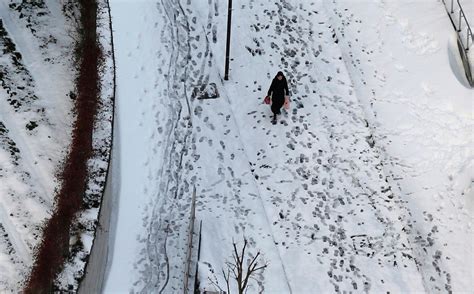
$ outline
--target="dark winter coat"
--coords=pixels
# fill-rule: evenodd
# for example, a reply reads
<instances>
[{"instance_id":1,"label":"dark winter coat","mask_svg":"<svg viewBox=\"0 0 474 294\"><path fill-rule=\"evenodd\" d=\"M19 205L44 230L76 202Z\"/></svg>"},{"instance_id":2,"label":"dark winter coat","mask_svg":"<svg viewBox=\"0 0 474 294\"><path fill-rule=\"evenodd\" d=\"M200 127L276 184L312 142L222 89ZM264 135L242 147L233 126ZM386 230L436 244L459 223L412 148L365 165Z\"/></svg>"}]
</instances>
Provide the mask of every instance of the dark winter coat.
<instances>
[{"instance_id":1,"label":"dark winter coat","mask_svg":"<svg viewBox=\"0 0 474 294\"><path fill-rule=\"evenodd\" d=\"M275 115L280 113L280 109L283 105L284 103L285 95L289 95L289 93L287 81L285 77L283 77L281 81L280 79L279 81L277 77L275 77L272 82L267 94L268 96L272 96L272 103L271 107L272 111Z\"/></svg>"}]
</instances>

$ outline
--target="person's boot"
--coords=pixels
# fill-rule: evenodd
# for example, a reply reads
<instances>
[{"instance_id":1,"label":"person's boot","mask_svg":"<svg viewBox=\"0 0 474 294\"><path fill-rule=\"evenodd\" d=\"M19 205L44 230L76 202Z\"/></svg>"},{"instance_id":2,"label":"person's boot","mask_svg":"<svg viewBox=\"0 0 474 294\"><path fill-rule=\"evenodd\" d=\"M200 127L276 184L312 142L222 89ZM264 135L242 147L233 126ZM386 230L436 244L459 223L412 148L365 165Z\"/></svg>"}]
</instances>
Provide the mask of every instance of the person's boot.
<instances>
[{"instance_id":1,"label":"person's boot","mask_svg":"<svg viewBox=\"0 0 474 294\"><path fill-rule=\"evenodd\" d=\"M272 121L273 124L276 124L277 122L277 114L274 114Z\"/></svg>"}]
</instances>

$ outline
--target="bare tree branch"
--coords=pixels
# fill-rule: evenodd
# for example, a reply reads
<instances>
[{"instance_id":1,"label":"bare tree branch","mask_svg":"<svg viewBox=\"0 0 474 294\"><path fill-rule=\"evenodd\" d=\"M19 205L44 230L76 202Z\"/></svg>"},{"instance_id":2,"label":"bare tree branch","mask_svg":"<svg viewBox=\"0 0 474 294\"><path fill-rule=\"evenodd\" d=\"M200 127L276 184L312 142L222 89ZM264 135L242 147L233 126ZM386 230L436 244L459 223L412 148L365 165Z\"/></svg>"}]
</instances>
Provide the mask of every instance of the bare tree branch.
<instances>
[{"instance_id":1,"label":"bare tree branch","mask_svg":"<svg viewBox=\"0 0 474 294\"><path fill-rule=\"evenodd\" d=\"M208 280L212 283L211 284L218 288L221 292L225 292L224 291L219 285L216 278L216 281L214 281L210 278L208 276Z\"/></svg>"},{"instance_id":2,"label":"bare tree branch","mask_svg":"<svg viewBox=\"0 0 474 294\"><path fill-rule=\"evenodd\" d=\"M259 258L261 258L261 252L259 251L252 258L252 254L247 252L247 257L246 255L247 245L249 244L248 240L244 236L244 243L240 251L237 247L237 243L233 241L232 246L232 260L224 262L226 266L226 270L222 269L222 274L226 283L227 293L231 294L231 276L237 284L238 293L243 294L248 292L249 281L252 280L260 284L258 277L257 279L258 272L263 270L268 267L268 263L264 261L263 266L259 262ZM217 277L214 282L212 279L208 278L212 285L216 286L220 291L224 292L222 288L218 284ZM260 273L259 278L263 277Z\"/></svg>"},{"instance_id":3,"label":"bare tree branch","mask_svg":"<svg viewBox=\"0 0 474 294\"><path fill-rule=\"evenodd\" d=\"M227 272L227 276L226 273L225 274L224 270L222 270L224 277L224 278L226 282L227 289L227 293L231 294L230 293L230 271L228 268Z\"/></svg>"}]
</instances>

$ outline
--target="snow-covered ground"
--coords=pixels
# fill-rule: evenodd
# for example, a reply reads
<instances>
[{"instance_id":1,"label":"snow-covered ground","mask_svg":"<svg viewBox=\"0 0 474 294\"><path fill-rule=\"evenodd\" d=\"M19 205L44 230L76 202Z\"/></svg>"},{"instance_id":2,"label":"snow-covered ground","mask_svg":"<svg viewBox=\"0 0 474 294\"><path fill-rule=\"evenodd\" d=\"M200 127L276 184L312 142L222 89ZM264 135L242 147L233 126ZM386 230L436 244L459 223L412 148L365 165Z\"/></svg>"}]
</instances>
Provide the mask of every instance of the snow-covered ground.
<instances>
[{"instance_id":1,"label":"snow-covered ground","mask_svg":"<svg viewBox=\"0 0 474 294\"><path fill-rule=\"evenodd\" d=\"M106 182L110 170L109 165L111 151L112 131L115 89L113 49L111 39L112 35L111 31L108 1L104 0L97 0L98 6L97 29L98 43L102 53L98 70L101 77L99 83L100 94L98 98L98 109L95 119L92 137L93 156L88 160L88 171L87 188L83 197L83 209L78 215L70 230L70 242L69 250L70 254L61 272L56 278L55 286L58 291L77 292L80 282L84 280L84 274L89 261L89 256L97 256L91 254L91 249L96 240L96 236L103 234L102 223L99 223L99 212L105 210L102 214L102 218L108 220L108 216L111 210L103 199ZM86 280L101 280L97 276ZM110 179L108 185L113 184Z\"/></svg>"},{"instance_id":2,"label":"snow-covered ground","mask_svg":"<svg viewBox=\"0 0 474 294\"><path fill-rule=\"evenodd\" d=\"M63 6L68 2L48 1L28 1L13 0L0 2L0 201L0 292L18 292L32 262L33 249L38 243L43 223L50 214L53 206L55 192L59 183L57 177L70 142L71 128L74 117L72 113L75 70L72 65L73 52L74 22L63 14Z\"/></svg>"},{"instance_id":3,"label":"snow-covered ground","mask_svg":"<svg viewBox=\"0 0 474 294\"><path fill-rule=\"evenodd\" d=\"M469 293L474 289L473 238L474 193L473 188L473 94L463 73L454 31L441 1L429 0L385 1L318 0L234 1L230 81L223 81L227 1L155 0L112 0L112 8L117 68L117 103L114 171L111 178L120 175L120 181L108 184L120 188L111 237L113 256L104 292L110 293L127 292L168 293L183 292L192 192L196 188L196 219L202 222L201 250L198 265L201 291L226 287L221 273L230 258L233 240L240 246L248 238L251 256L260 251L269 266L253 280L248 293L395 292L446 292ZM30 265L44 219L51 213L59 169L70 141L73 103L72 20L64 17L62 7L72 1L0 1L0 281L0 292L18 292ZM88 182L88 209L78 218L88 231L78 235L82 249L66 266L58 281L64 289L77 286L91 245L107 165L103 158L90 161L90 174L101 173ZM109 131L111 120L112 73L105 1L101 1L101 41L108 57L103 65L101 123L96 125L95 155L108 157ZM289 80L292 101L290 111L284 111L277 125L270 124L271 109L262 102L272 78L281 69ZM472 15L473 1L461 1L468 17ZM215 90L219 97L212 99L199 99Z\"/></svg>"},{"instance_id":4,"label":"snow-covered ground","mask_svg":"<svg viewBox=\"0 0 474 294\"><path fill-rule=\"evenodd\" d=\"M472 89L467 88L466 76L457 74L461 67L455 43L455 36L449 21L443 17L445 12L436 2L420 1L404 1L400 4L381 1L377 7L377 15L373 11L352 5L349 12L344 12L348 5L334 5L333 23L346 23L346 26L337 25L338 34L356 35L358 29L367 36L378 41L378 45L374 49L375 58L366 53L371 43L366 40L354 38L350 40L341 39L342 52L347 58L353 56L356 63L348 66L361 101L387 160L396 163L385 167L391 175L391 182L404 203L406 227L424 283L425 291L431 292L436 290L471 291L472 287L473 264L472 205L474 194L472 190L473 172L473 151ZM377 25L372 27L355 22L355 18L367 19L369 15ZM416 11L423 11L423 17L410 14ZM369 65L365 67L357 66L358 62Z\"/></svg>"},{"instance_id":5,"label":"snow-covered ground","mask_svg":"<svg viewBox=\"0 0 474 294\"><path fill-rule=\"evenodd\" d=\"M273 2L252 0L234 2L230 81L222 80L224 57L227 8L225 1L111 1L117 64L117 104L120 139L120 190L113 258L105 293L130 292L169 293L182 291L192 190L197 189L196 218L203 221L199 276L201 289L216 290L210 279L225 287L221 271L230 257L232 241L242 244L244 235L250 242L250 254L261 251L269 266L250 287L250 293L316 293L337 291L372 292L468 292L473 290L473 140L472 93L462 75L452 26L441 1L310 1L282 0ZM277 70L283 70L289 80L292 101L291 109L282 115L277 126L270 123L270 108L261 102ZM197 98L209 88L217 88L219 98L201 100Z\"/></svg>"}]
</instances>

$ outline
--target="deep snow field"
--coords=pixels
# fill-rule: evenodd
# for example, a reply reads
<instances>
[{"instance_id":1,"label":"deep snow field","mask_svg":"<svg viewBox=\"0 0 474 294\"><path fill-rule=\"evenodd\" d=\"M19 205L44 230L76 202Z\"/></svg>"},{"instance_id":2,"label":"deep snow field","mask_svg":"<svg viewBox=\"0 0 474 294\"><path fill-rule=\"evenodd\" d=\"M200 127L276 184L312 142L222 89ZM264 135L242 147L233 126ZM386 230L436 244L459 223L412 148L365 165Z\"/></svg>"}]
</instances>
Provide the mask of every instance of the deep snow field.
<instances>
[{"instance_id":1,"label":"deep snow field","mask_svg":"<svg viewBox=\"0 0 474 294\"><path fill-rule=\"evenodd\" d=\"M461 71L454 30L441 1L415 0L411 1L287 0L273 1L251 0L234 2L229 82L223 79L227 1L115 1L111 3L117 63L117 115L119 122L120 187L112 259L104 292L174 293L183 291L193 187L196 187L196 222L202 221L201 245L198 265L199 289L211 291L226 288L222 272L231 256L232 242L242 245L244 237L248 239L250 255L260 251L269 265L249 286L249 293L295 293L358 292L383 293L446 292L469 293L473 288L473 140L472 93ZM272 78L280 69L287 75L291 94L291 108L280 117L277 126L270 123L270 108L262 102ZM217 99L199 99L216 89L219 95Z\"/></svg>"}]
</instances>

